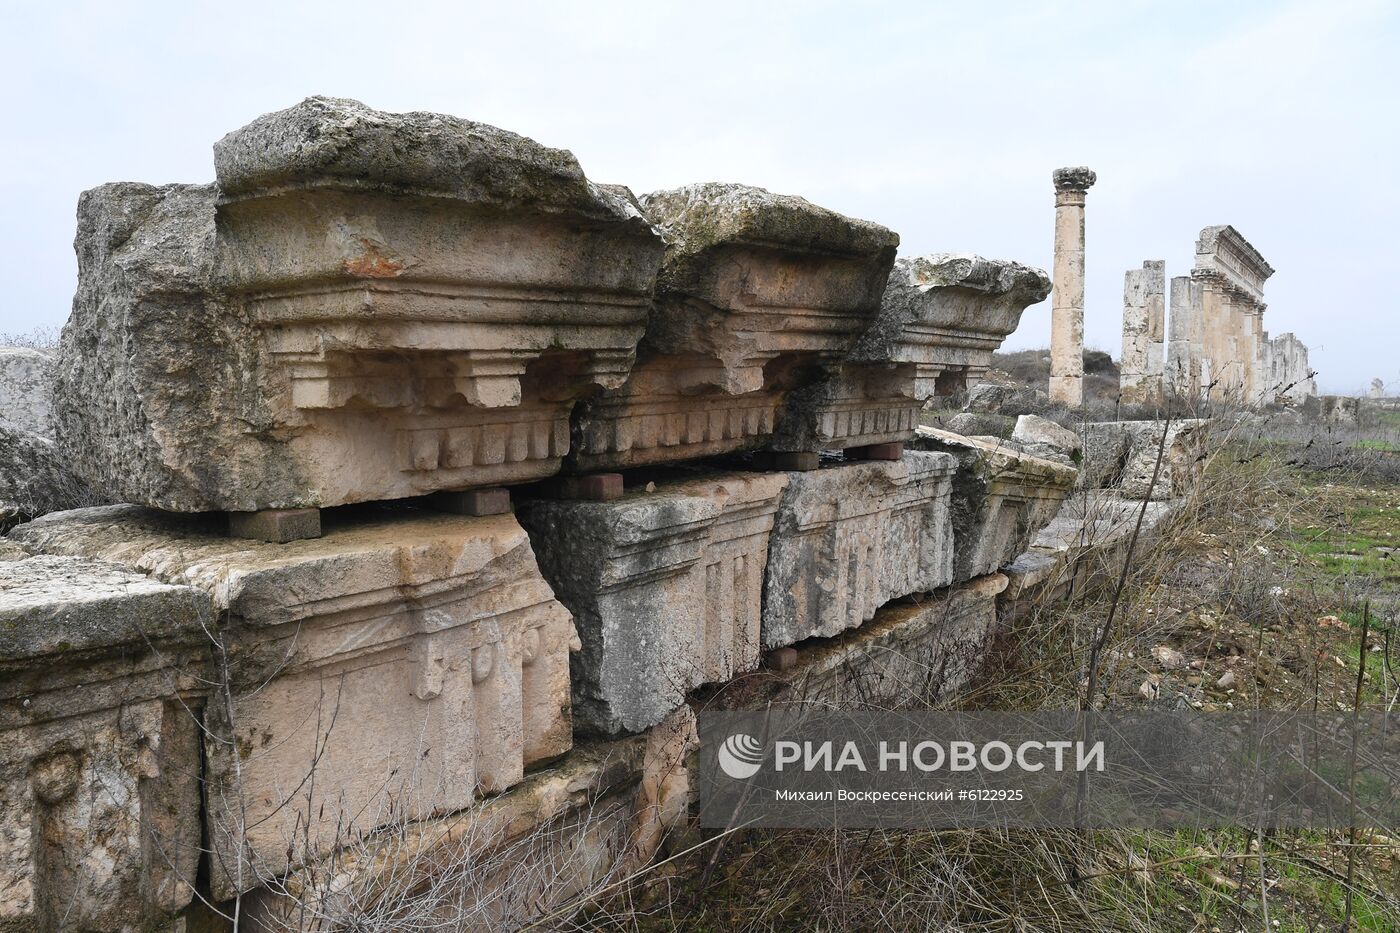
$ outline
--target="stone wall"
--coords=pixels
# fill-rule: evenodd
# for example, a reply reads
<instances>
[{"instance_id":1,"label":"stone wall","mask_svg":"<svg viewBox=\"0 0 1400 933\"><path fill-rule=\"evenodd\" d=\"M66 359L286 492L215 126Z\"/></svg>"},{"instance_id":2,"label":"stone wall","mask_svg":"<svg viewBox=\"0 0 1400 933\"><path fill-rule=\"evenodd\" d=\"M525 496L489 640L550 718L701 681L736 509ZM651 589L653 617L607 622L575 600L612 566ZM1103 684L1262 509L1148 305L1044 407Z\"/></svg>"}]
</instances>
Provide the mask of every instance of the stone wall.
<instances>
[{"instance_id":1,"label":"stone wall","mask_svg":"<svg viewBox=\"0 0 1400 933\"><path fill-rule=\"evenodd\" d=\"M352 101L315 98L237 130L217 144L213 185L103 185L79 204L79 289L58 361L57 440L93 486L132 503L22 516L0 549L0 929L127 929L213 922L207 907L242 897L248 917L308 928L364 915L378 887L454 871L457 916L514 925L651 859L687 813L695 711L770 701L885 706L950 697L973 677L995 631L1012 568L1067 505L1080 440L1027 420L1008 444L915 427L925 400L962 391L1050 284L1039 269L959 253L895 260L896 235L883 227L746 185L702 184L643 196L588 181L571 155L482 124L431 114L383 114ZM1149 424L1106 437L1119 496L1141 495L1142 454L1160 437ZM1168 437L1170 495L1180 494L1197 464L1184 424Z\"/></svg>"}]
</instances>

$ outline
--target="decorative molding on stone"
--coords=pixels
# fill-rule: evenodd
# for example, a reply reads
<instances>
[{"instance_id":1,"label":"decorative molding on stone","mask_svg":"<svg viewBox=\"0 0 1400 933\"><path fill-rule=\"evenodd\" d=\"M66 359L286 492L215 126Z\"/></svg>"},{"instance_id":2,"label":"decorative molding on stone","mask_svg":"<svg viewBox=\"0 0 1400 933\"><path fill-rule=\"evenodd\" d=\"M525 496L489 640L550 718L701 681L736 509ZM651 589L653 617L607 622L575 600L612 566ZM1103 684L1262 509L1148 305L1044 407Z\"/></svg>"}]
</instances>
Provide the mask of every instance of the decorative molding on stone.
<instances>
[{"instance_id":1,"label":"decorative molding on stone","mask_svg":"<svg viewBox=\"0 0 1400 933\"><path fill-rule=\"evenodd\" d=\"M193 898L201 841L199 761L201 694L211 672L207 596L193 588L162 583L113 564L76 557L44 555L0 562L0 929L136 929L166 921Z\"/></svg>"},{"instance_id":2,"label":"decorative molding on stone","mask_svg":"<svg viewBox=\"0 0 1400 933\"><path fill-rule=\"evenodd\" d=\"M654 311L628 384L581 404L575 461L580 469L614 468L768 447L785 399L813 389L831 375L876 314L899 237L879 225L849 218L796 198L742 185L702 184L644 195L640 201L647 218L667 237L667 250L658 276Z\"/></svg>"},{"instance_id":3,"label":"decorative molding on stone","mask_svg":"<svg viewBox=\"0 0 1400 933\"><path fill-rule=\"evenodd\" d=\"M210 706L206 785L209 839L216 852L211 886L218 900L234 895L238 826L247 824L245 879L280 875L294 860L314 856L389 822L465 808L480 794L501 791L520 781L528 764L560 755L571 747L568 655L579 644L569 615L540 575L526 535L510 514L471 518L401 510L327 526L319 539L272 545L221 538L205 517L161 514L130 505L74 511L24 525L24 542L33 549L121 561L163 580L185 583L211 594L231 661L232 723L227 704Z\"/></svg>"},{"instance_id":4,"label":"decorative molding on stone","mask_svg":"<svg viewBox=\"0 0 1400 933\"><path fill-rule=\"evenodd\" d=\"M952 456L911 451L898 461L874 461L827 466L815 471L790 473L775 523L764 590L762 640L765 650L795 643L814 636L828 637L861 625L889 600L946 586L953 578L953 528L949 507L956 462Z\"/></svg>"},{"instance_id":5,"label":"decorative molding on stone","mask_svg":"<svg viewBox=\"0 0 1400 933\"><path fill-rule=\"evenodd\" d=\"M915 442L924 450L944 451L957 457L957 477L952 490L952 509L956 558L952 580L956 583L997 571L1028 546L1033 535L1051 519L1069 493L1079 472L1075 468L1019 452L1012 446L920 426Z\"/></svg>"},{"instance_id":6,"label":"decorative molding on stone","mask_svg":"<svg viewBox=\"0 0 1400 933\"><path fill-rule=\"evenodd\" d=\"M520 520L531 533L542 571L558 597L575 616L583 648L574 667L574 714L579 727L602 734L646 730L682 702L687 693L705 683L722 682L758 667L762 589L775 513L788 474L720 473L697 477L683 473L660 479L652 492L637 491L607 503L537 500L518 505Z\"/></svg>"},{"instance_id":7,"label":"decorative molding on stone","mask_svg":"<svg viewBox=\"0 0 1400 933\"><path fill-rule=\"evenodd\" d=\"M128 501L181 511L317 507L415 496L440 490L532 481L558 472L570 438L560 428L578 397L625 383L646 323L663 241L627 196L589 183L570 154L488 126L438 114L383 114L351 100L312 98L232 132L215 146L216 186L107 186L85 194L80 209L80 282L70 339L59 366L60 428L82 471ZM103 367L95 354L106 342L134 348L122 367ZM414 434L405 458L399 434ZM448 428L435 444L423 432Z\"/></svg>"}]
</instances>

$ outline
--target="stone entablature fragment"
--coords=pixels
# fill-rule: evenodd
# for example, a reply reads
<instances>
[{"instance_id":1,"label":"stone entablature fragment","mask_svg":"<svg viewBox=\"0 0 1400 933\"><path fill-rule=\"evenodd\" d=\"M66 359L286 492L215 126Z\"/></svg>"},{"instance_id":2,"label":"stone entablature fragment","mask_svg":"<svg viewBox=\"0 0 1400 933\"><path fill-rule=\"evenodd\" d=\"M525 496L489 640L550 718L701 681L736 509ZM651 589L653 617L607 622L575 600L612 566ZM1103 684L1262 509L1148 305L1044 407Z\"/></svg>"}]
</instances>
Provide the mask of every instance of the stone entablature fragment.
<instances>
[{"instance_id":1,"label":"stone entablature fragment","mask_svg":"<svg viewBox=\"0 0 1400 933\"><path fill-rule=\"evenodd\" d=\"M210 617L208 597L197 589L159 582L117 565L83 558L44 555L17 560L0 558L0 930L104 930L156 928L188 904L193 896L201 844L199 761L201 696L210 671L210 644L203 627Z\"/></svg>"},{"instance_id":2,"label":"stone entablature fragment","mask_svg":"<svg viewBox=\"0 0 1400 933\"><path fill-rule=\"evenodd\" d=\"M783 473L691 473L662 477L651 492L635 490L612 502L535 500L519 504L520 521L532 534L541 569L560 601L573 613L583 646L573 665L574 718L581 728L604 734L647 729L683 702L685 695L702 684L726 681L759 665L762 589L775 511L789 476Z\"/></svg>"},{"instance_id":3,"label":"stone entablature fragment","mask_svg":"<svg viewBox=\"0 0 1400 933\"><path fill-rule=\"evenodd\" d=\"M1262 321L1266 305L1263 300L1264 282L1275 272L1253 246L1231 225L1204 227L1197 242L1195 262L1191 275L1202 287L1203 348L1202 387L1210 387L1211 398L1231 399L1251 406L1273 399L1264 399L1267 371L1267 340Z\"/></svg>"},{"instance_id":4,"label":"stone entablature fragment","mask_svg":"<svg viewBox=\"0 0 1400 933\"><path fill-rule=\"evenodd\" d=\"M624 382L644 327L662 242L628 199L589 183L571 154L486 125L431 113L386 114L349 100L315 98L259 118L215 145L216 186L108 185L85 194L79 212L80 284L59 367L60 431L84 472L129 500L183 512L323 506L538 479L556 473L569 448L569 412L579 396Z\"/></svg>"},{"instance_id":5,"label":"stone entablature fragment","mask_svg":"<svg viewBox=\"0 0 1400 933\"><path fill-rule=\"evenodd\" d=\"M889 600L937 589L953 581L954 537L949 503L957 460L946 454L909 452L900 460L829 465L813 472L790 472L773 528L763 602L762 643L765 649L787 646L811 637L829 637L862 624Z\"/></svg>"},{"instance_id":6,"label":"stone entablature fragment","mask_svg":"<svg viewBox=\"0 0 1400 933\"><path fill-rule=\"evenodd\" d=\"M943 451L956 456L957 473L950 496L956 553L952 581L960 582L997 571L1025 550L1036 533L1051 521L1074 484L1078 472L1074 467L1022 453L1008 444L964 436L921 426L916 441L921 449Z\"/></svg>"},{"instance_id":7,"label":"stone entablature fragment","mask_svg":"<svg viewBox=\"0 0 1400 933\"><path fill-rule=\"evenodd\" d=\"M921 408L930 398L962 393L989 369L992 354L1016 328L1026 307L1044 300L1050 291L1050 280L1043 271L1014 262L988 259L970 254L938 253L896 261L886 286L880 310L833 379L789 404L778 445L790 449L842 448L905 441L913 437Z\"/></svg>"},{"instance_id":8,"label":"stone entablature fragment","mask_svg":"<svg viewBox=\"0 0 1400 933\"><path fill-rule=\"evenodd\" d=\"M876 224L846 217L797 198L742 185L710 183L651 193L639 199L646 217L668 240L658 279L654 307L630 380L621 389L605 392L585 404L577 420L575 460L581 469L605 469L679 460L766 446L774 433L782 404L791 393L817 385L829 377L876 314L898 242L898 235Z\"/></svg>"},{"instance_id":9,"label":"stone entablature fragment","mask_svg":"<svg viewBox=\"0 0 1400 933\"><path fill-rule=\"evenodd\" d=\"M207 760L208 837L215 853L211 883L218 900L234 895L239 851L248 854L241 876L247 886L396 819L419 818L467 807L480 793L501 791L520 781L528 764L557 756L571 748L568 654L578 644L571 618L540 575L527 536L511 515L469 518L393 509L330 518L322 538L277 545L230 540L205 516L175 516L128 505L63 513L25 525L14 533L30 550L99 556L211 594L229 661L231 704L210 703Z\"/></svg>"}]
</instances>

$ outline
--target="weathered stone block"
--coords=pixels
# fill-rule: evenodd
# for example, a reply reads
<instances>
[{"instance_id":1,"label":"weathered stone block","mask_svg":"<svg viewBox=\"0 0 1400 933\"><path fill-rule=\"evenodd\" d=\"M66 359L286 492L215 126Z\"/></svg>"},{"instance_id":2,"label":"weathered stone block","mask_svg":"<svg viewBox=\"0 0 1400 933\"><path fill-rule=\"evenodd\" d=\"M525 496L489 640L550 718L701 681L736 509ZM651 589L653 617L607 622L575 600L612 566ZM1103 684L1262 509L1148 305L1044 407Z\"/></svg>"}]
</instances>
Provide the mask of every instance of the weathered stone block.
<instances>
[{"instance_id":1,"label":"weathered stone block","mask_svg":"<svg viewBox=\"0 0 1400 933\"><path fill-rule=\"evenodd\" d=\"M640 202L647 218L669 237L658 280L655 307L630 380L620 389L603 393L583 405L576 432L576 459L580 469L602 469L692 458L761 447L771 443L782 407L796 394L823 381L850 350L877 311L899 237L880 225L843 216L798 198L735 184L702 184L644 195ZM843 416L860 421L864 416L856 405Z\"/></svg>"},{"instance_id":2,"label":"weathered stone block","mask_svg":"<svg viewBox=\"0 0 1400 933\"><path fill-rule=\"evenodd\" d=\"M1161 421L1090 422L1083 425L1085 445L1083 488L1114 488L1127 498L1171 499L1185 495L1199 479L1205 467L1209 421L1205 419L1180 419L1168 423ZM1166 432L1165 446L1162 451L1162 466L1154 486L1153 477L1164 428Z\"/></svg>"},{"instance_id":3,"label":"weathered stone block","mask_svg":"<svg viewBox=\"0 0 1400 933\"><path fill-rule=\"evenodd\" d=\"M662 243L631 203L588 182L572 155L489 126L431 113L385 114L344 99L312 98L228 135L215 146L216 186L111 184L85 193L79 204L79 287L60 353L56 421L79 470L128 501L183 511L316 507L539 479L556 473L569 445L569 413L578 395L624 382L642 332Z\"/></svg>"},{"instance_id":4,"label":"weathered stone block","mask_svg":"<svg viewBox=\"0 0 1400 933\"><path fill-rule=\"evenodd\" d=\"M573 664L574 716L580 726L603 734L642 730L657 723L700 684L727 680L759 665L761 596L771 527L788 474L731 473L660 481L654 492L636 491L610 503L538 500L519 505L520 522L530 531L543 573L562 603L574 614L583 647Z\"/></svg>"},{"instance_id":5,"label":"weathered stone block","mask_svg":"<svg viewBox=\"0 0 1400 933\"><path fill-rule=\"evenodd\" d=\"M127 506L66 512L23 526L15 532L31 549L105 557L208 592L220 614L219 635L228 653L231 703L211 703L207 760L208 837L215 853L211 883L217 899L234 894L239 851L248 856L240 874L245 887L394 819L417 818L465 807L480 793L504 790L522 779L526 765L559 755L571 747L568 653L578 643L570 617L541 578L526 534L511 515L469 518L394 508L327 517L322 538L276 545L226 539L215 517L178 516Z\"/></svg>"},{"instance_id":6,"label":"weathered stone block","mask_svg":"<svg viewBox=\"0 0 1400 933\"><path fill-rule=\"evenodd\" d=\"M775 444L780 447L814 449L878 445L911 439L924 403L935 396L959 396L989 368L992 354L1016 327L1025 308L1047 297L1050 282L1043 272L1017 263L986 259L975 255L945 253L896 261L885 289L880 310L835 375L821 384L793 394L786 403Z\"/></svg>"},{"instance_id":7,"label":"weathered stone block","mask_svg":"<svg viewBox=\"0 0 1400 933\"><path fill-rule=\"evenodd\" d=\"M115 565L81 558L42 556L0 561L0 930L104 931L153 928L184 907L192 897L201 846L199 692L208 678L210 644L203 627L210 615L208 597L196 589L162 583Z\"/></svg>"},{"instance_id":8,"label":"weathered stone block","mask_svg":"<svg viewBox=\"0 0 1400 933\"><path fill-rule=\"evenodd\" d=\"M1007 586L1007 577L994 573L942 591L925 600L889 604L851 638L817 648L799 661L792 695L819 706L843 709L921 707L957 695L975 676L987 656L997 625L996 598Z\"/></svg>"},{"instance_id":9,"label":"weathered stone block","mask_svg":"<svg viewBox=\"0 0 1400 933\"><path fill-rule=\"evenodd\" d=\"M54 354L35 349L18 347L0 347L0 424L31 432L44 437L51 437L50 406L50 394L54 361Z\"/></svg>"},{"instance_id":10,"label":"weathered stone block","mask_svg":"<svg viewBox=\"0 0 1400 933\"><path fill-rule=\"evenodd\" d=\"M1031 455L1049 459L1060 459L1070 463L1081 454L1083 444L1078 433L1055 422L1035 415L1020 415L1017 420L1010 439Z\"/></svg>"},{"instance_id":11,"label":"weathered stone block","mask_svg":"<svg viewBox=\"0 0 1400 933\"><path fill-rule=\"evenodd\" d=\"M87 506L101 501L86 484L73 473L67 459L53 441L30 432L0 424L0 533L19 523L50 512Z\"/></svg>"},{"instance_id":12,"label":"weathered stone block","mask_svg":"<svg viewBox=\"0 0 1400 933\"><path fill-rule=\"evenodd\" d=\"M952 580L959 582L995 572L1026 549L1035 533L1052 519L1074 483L1078 471L1072 467L1028 455L1007 446L921 426L916 442L921 449L947 451L957 458L957 472L952 491L952 516L956 554Z\"/></svg>"},{"instance_id":13,"label":"weathered stone block","mask_svg":"<svg viewBox=\"0 0 1400 933\"><path fill-rule=\"evenodd\" d=\"M1165 261L1144 261L1142 268L1125 272L1122 348L1120 360L1120 397L1125 404L1153 404L1162 399L1165 356L1165 313L1166 291Z\"/></svg>"},{"instance_id":14,"label":"weathered stone block","mask_svg":"<svg viewBox=\"0 0 1400 933\"><path fill-rule=\"evenodd\" d=\"M901 461L875 461L827 466L812 472L789 474L771 539L763 600L762 642L765 649L789 645L814 636L828 637L861 625L892 599L945 586L953 579L953 530L948 502L957 461L944 453L908 452Z\"/></svg>"}]
</instances>

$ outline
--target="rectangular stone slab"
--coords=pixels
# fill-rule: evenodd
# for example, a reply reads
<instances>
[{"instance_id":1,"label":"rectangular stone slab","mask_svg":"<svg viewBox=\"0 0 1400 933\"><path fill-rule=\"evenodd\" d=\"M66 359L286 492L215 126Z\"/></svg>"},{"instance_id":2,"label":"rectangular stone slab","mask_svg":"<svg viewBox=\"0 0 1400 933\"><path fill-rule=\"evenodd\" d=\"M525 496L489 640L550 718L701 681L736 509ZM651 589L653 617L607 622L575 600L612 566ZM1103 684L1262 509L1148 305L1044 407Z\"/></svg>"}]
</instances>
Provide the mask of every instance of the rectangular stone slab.
<instances>
[{"instance_id":1,"label":"rectangular stone slab","mask_svg":"<svg viewBox=\"0 0 1400 933\"><path fill-rule=\"evenodd\" d=\"M202 626L210 617L208 596L195 588L167 584L110 563L80 557L42 556L0 561L0 929L144 930L167 922L192 898L201 847L199 689L208 676L210 644Z\"/></svg>"},{"instance_id":2,"label":"rectangular stone slab","mask_svg":"<svg viewBox=\"0 0 1400 933\"><path fill-rule=\"evenodd\" d=\"M175 511L236 511L328 506L535 480L555 474L569 449L569 412L580 395L623 384L644 326L663 242L629 200L588 182L572 155L499 129L444 115L382 113L348 100L315 98L259 118L216 144L216 185L105 185L83 194L78 211L79 286L57 369L55 424L80 473L121 499Z\"/></svg>"},{"instance_id":3,"label":"rectangular stone slab","mask_svg":"<svg viewBox=\"0 0 1400 933\"><path fill-rule=\"evenodd\" d=\"M1052 520L1074 484L1078 471L1074 468L1019 452L1009 445L920 426L915 442L923 449L946 451L958 457L957 473L952 492L952 511L957 554L953 579L959 582L992 573L1011 561L1028 547L1035 534Z\"/></svg>"},{"instance_id":4,"label":"rectangular stone slab","mask_svg":"<svg viewBox=\"0 0 1400 933\"><path fill-rule=\"evenodd\" d=\"M773 519L788 474L719 473L700 477L681 475L659 481L652 492L635 490L611 503L541 500L520 504L518 515L530 533L544 575L576 620L584 649L574 659L574 715L578 726L604 734L642 730L658 722L703 683L721 682L758 667L762 589Z\"/></svg>"},{"instance_id":5,"label":"rectangular stone slab","mask_svg":"<svg viewBox=\"0 0 1400 933\"><path fill-rule=\"evenodd\" d=\"M571 747L568 654L578 643L571 618L541 577L528 539L513 516L461 517L402 508L326 513L322 538L278 545L228 539L219 533L217 517L178 516L130 506L71 511L26 525L18 533L30 549L102 556L137 567L160 579L185 583L212 595L228 657L232 702L210 704L207 755L208 834L216 855L211 883L218 899L234 894L238 827L247 825L245 885L396 819L421 817L467 807L480 793L501 791L520 781L528 765L560 755Z\"/></svg>"},{"instance_id":6,"label":"rectangular stone slab","mask_svg":"<svg viewBox=\"0 0 1400 933\"><path fill-rule=\"evenodd\" d=\"M763 604L762 644L765 651L813 637L829 637L862 624L889 600L946 586L953 579L954 541L949 499L957 460L946 454L910 451L902 460L833 464L812 472L790 473L771 537Z\"/></svg>"}]
</instances>

